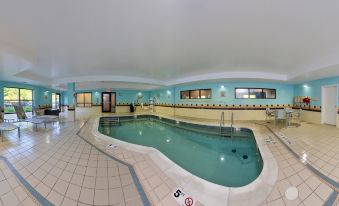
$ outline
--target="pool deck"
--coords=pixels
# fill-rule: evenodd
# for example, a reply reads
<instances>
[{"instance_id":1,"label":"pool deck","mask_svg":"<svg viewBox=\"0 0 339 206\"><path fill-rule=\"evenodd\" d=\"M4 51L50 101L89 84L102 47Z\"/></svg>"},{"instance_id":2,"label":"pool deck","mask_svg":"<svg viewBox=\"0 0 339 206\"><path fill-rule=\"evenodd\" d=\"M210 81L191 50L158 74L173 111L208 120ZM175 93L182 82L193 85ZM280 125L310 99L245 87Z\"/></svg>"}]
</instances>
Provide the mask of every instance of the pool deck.
<instances>
[{"instance_id":1,"label":"pool deck","mask_svg":"<svg viewBox=\"0 0 339 206\"><path fill-rule=\"evenodd\" d=\"M32 188L27 190L27 185L20 183L27 195L24 199L19 199L19 194L14 194L19 201L16 205L35 205L39 198L34 195L34 190L46 200L56 205L148 205L146 204L165 206L178 205L172 197L173 190L179 186L183 187L184 191L189 194L190 188L179 184L181 180L173 180L156 162L162 162L166 161L154 155L149 156L137 150L121 148L107 148L108 140L96 137L92 132L95 118L88 121L64 122L54 126L50 125L47 129L42 128L35 132L30 125L23 125L21 139L19 140L15 132L7 132L5 141L0 144L0 154L7 159L9 163L17 173L11 172L18 179L17 175L22 176ZM337 137L338 131L323 125L312 125L306 124L298 128L272 128L277 135L276 137L269 128L273 125L265 125L260 122L236 122L235 126L249 128L260 134L261 141L259 144L265 145L267 149L266 153L271 153L277 164L277 178L270 191L264 194L260 194L254 189L239 192L236 199L232 199L232 194L218 205L311 205L330 205L339 206L338 199L335 192L339 189L322 178L322 172L331 179L337 177L338 164L334 165L338 152L338 146L336 137L325 140L327 147L323 144L319 144L315 131L322 128L324 132L321 139L327 136ZM296 200L290 201L285 198L285 190L292 185L298 188L300 194ZM198 196L191 194L194 198L201 200L197 205L212 205L204 199L205 193L204 184L199 188L201 192ZM177 118L180 121L188 121L205 124L218 125L218 122ZM301 154L304 143L304 151L310 151L310 157L307 161L294 154ZM291 143L299 146L287 145L278 139L281 132ZM326 163L320 168L316 163L325 155L330 156L329 160L323 159ZM6 193L0 193L0 205L5 205ZM300 137L304 132L309 130L312 136L310 141L306 135ZM311 156L316 156L320 150L323 155L314 160ZM327 164L333 165L332 169L326 173ZM184 175L183 181L196 181L191 177L186 179ZM251 198L257 198L257 202L247 202ZM317 127L314 131L310 130L310 126ZM28 203L24 203L26 198L31 198L26 201L33 200ZM316 172L308 166L314 165ZM270 142L263 141L267 139L274 140ZM262 156L266 151L261 151ZM137 175L137 183L134 176ZM0 184L4 181L0 179Z\"/></svg>"}]
</instances>

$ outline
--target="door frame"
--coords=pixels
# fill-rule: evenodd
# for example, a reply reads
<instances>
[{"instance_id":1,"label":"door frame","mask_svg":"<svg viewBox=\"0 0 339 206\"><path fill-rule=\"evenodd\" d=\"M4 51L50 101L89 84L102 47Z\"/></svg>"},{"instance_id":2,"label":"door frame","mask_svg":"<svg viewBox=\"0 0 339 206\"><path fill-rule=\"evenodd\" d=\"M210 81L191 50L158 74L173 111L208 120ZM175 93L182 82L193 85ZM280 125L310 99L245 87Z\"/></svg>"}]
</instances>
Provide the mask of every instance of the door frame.
<instances>
[{"instance_id":1,"label":"door frame","mask_svg":"<svg viewBox=\"0 0 339 206\"><path fill-rule=\"evenodd\" d=\"M111 112L115 113L116 109L116 92L101 92L101 111L104 113L113 113ZM103 102L103 98L104 94L109 94L109 98L110 104L109 102L110 110L111 111L104 111ZM115 97L115 101L114 103L115 107L115 111L112 111L112 106L111 97L114 93Z\"/></svg>"},{"instance_id":2,"label":"door frame","mask_svg":"<svg viewBox=\"0 0 339 206\"><path fill-rule=\"evenodd\" d=\"M59 107L60 108L56 108L60 110L61 110L61 93L55 92L53 92L52 95L52 107L53 105L53 93L54 93L56 97L58 94L59 98L59 103L58 101L59 105L58 103Z\"/></svg>"},{"instance_id":3,"label":"door frame","mask_svg":"<svg viewBox=\"0 0 339 206\"><path fill-rule=\"evenodd\" d=\"M327 88L334 87L336 88L336 126L339 127L338 116L338 109L337 111L338 103L338 92L339 88L338 84L333 84L331 85L326 85L322 86L321 91L321 108L322 106L321 112L322 110L321 115L321 123L323 124L327 124L325 123L325 119L324 106L328 105L326 104L328 103L324 101L326 101L324 97L325 95L325 91Z\"/></svg>"}]
</instances>

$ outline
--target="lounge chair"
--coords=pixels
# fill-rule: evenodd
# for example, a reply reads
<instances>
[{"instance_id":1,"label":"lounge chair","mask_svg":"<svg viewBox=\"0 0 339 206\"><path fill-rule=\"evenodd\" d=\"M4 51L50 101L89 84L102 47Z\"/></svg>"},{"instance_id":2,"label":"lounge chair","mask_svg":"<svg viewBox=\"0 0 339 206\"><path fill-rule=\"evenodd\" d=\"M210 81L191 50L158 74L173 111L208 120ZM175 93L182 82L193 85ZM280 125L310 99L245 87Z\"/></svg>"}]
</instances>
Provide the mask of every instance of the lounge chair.
<instances>
[{"instance_id":1,"label":"lounge chair","mask_svg":"<svg viewBox=\"0 0 339 206\"><path fill-rule=\"evenodd\" d=\"M55 122L59 121L59 115L45 115L41 114L36 107L33 107L33 110L35 114L34 118L41 119L45 120L45 122L52 122L54 125L54 121Z\"/></svg>"},{"instance_id":2,"label":"lounge chair","mask_svg":"<svg viewBox=\"0 0 339 206\"><path fill-rule=\"evenodd\" d=\"M11 131L17 129L18 131L18 136L20 139L20 127L17 126L17 125L10 123L5 123L4 120L4 116L2 112L2 108L0 106L0 132L2 140L3 142L4 134L2 134L6 131Z\"/></svg>"},{"instance_id":3,"label":"lounge chair","mask_svg":"<svg viewBox=\"0 0 339 206\"><path fill-rule=\"evenodd\" d=\"M17 116L18 122L28 122L34 124L36 129L37 129L37 125L40 124L44 123L45 125L45 129L46 127L46 121L43 120L45 119L39 119L34 117L32 118L28 118L22 106L20 105L14 105L13 103L13 106L15 110Z\"/></svg>"}]
</instances>

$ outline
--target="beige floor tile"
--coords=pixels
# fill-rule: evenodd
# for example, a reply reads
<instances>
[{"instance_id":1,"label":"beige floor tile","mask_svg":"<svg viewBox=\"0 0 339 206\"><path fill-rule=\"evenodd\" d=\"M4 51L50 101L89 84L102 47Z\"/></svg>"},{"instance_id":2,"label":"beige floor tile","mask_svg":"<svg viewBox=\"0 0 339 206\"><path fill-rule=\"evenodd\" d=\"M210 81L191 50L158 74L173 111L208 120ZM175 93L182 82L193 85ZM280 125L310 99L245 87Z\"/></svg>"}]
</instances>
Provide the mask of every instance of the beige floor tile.
<instances>
[{"instance_id":1,"label":"beige floor tile","mask_svg":"<svg viewBox=\"0 0 339 206\"><path fill-rule=\"evenodd\" d=\"M109 203L109 193L108 195L109 191L107 190L95 190L94 200L94 204L97 205L108 205Z\"/></svg>"},{"instance_id":2,"label":"beige floor tile","mask_svg":"<svg viewBox=\"0 0 339 206\"><path fill-rule=\"evenodd\" d=\"M39 193L45 197L47 197L47 196L51 190L51 188L47 186L42 182L40 183L39 183L37 187L36 188L36 189Z\"/></svg>"},{"instance_id":3,"label":"beige floor tile","mask_svg":"<svg viewBox=\"0 0 339 206\"><path fill-rule=\"evenodd\" d=\"M14 192L11 191L1 196L1 200L4 206L14 206L18 205L20 201L18 199L14 193Z\"/></svg>"},{"instance_id":4,"label":"beige floor tile","mask_svg":"<svg viewBox=\"0 0 339 206\"><path fill-rule=\"evenodd\" d=\"M267 206L285 206L284 201L282 199L279 199L275 200L271 202L267 203Z\"/></svg>"},{"instance_id":5,"label":"beige floor tile","mask_svg":"<svg viewBox=\"0 0 339 206\"><path fill-rule=\"evenodd\" d=\"M66 193L69 183L60 179L56 182L56 183L53 188L53 190L57 191L59 193L64 195Z\"/></svg>"},{"instance_id":6,"label":"beige floor tile","mask_svg":"<svg viewBox=\"0 0 339 206\"><path fill-rule=\"evenodd\" d=\"M77 201L72 200L66 197L66 199L65 197L61 205L64 206L77 206Z\"/></svg>"},{"instance_id":7,"label":"beige floor tile","mask_svg":"<svg viewBox=\"0 0 339 206\"><path fill-rule=\"evenodd\" d=\"M315 190L321 183L319 179L314 176L313 176L309 178L305 181L307 185L308 185L311 190Z\"/></svg>"},{"instance_id":8,"label":"beige floor tile","mask_svg":"<svg viewBox=\"0 0 339 206\"><path fill-rule=\"evenodd\" d=\"M109 204L113 205L121 203L124 204L124 197L123 192L121 188L115 188L113 189L109 189Z\"/></svg>"},{"instance_id":9,"label":"beige floor tile","mask_svg":"<svg viewBox=\"0 0 339 206\"><path fill-rule=\"evenodd\" d=\"M303 203L308 206L319 206L323 205L323 202L316 194L312 194L304 200Z\"/></svg>"},{"instance_id":10,"label":"beige floor tile","mask_svg":"<svg viewBox=\"0 0 339 206\"><path fill-rule=\"evenodd\" d=\"M323 183L321 183L316 190L317 191L315 191L318 196L324 201L326 201L329 197L333 191L333 189L332 189L327 185Z\"/></svg>"},{"instance_id":11,"label":"beige floor tile","mask_svg":"<svg viewBox=\"0 0 339 206\"><path fill-rule=\"evenodd\" d=\"M63 196L55 191L52 190L47 197L48 200L55 205L60 205L63 199Z\"/></svg>"},{"instance_id":12,"label":"beige floor tile","mask_svg":"<svg viewBox=\"0 0 339 206\"><path fill-rule=\"evenodd\" d=\"M78 200L80 195L81 187L77 185L69 184L68 189L67 187L66 197L70 198L71 199L76 201Z\"/></svg>"},{"instance_id":13,"label":"beige floor tile","mask_svg":"<svg viewBox=\"0 0 339 206\"><path fill-rule=\"evenodd\" d=\"M79 202L82 202L83 203L92 205L94 200L94 189L90 189L82 187L80 195Z\"/></svg>"}]
</instances>

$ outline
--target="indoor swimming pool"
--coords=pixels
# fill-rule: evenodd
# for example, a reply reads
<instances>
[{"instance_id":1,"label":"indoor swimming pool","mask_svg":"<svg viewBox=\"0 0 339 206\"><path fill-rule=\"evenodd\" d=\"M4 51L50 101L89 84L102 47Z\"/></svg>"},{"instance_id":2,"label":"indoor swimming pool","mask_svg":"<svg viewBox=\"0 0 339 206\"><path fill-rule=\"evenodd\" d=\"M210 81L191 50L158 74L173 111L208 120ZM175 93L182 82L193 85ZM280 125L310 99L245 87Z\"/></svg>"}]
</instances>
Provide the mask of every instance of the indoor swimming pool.
<instances>
[{"instance_id":1,"label":"indoor swimming pool","mask_svg":"<svg viewBox=\"0 0 339 206\"><path fill-rule=\"evenodd\" d=\"M175 163L184 169L197 176L210 182L220 185L230 187L239 187L247 185L256 179L259 175L263 167L263 162L252 131L244 128L238 129L224 128L221 136L220 131L220 127L199 125L183 122L179 122L172 120L149 115L131 116L119 117L119 123L116 118L104 117L100 119L99 132L106 135L126 142L155 148L157 149Z\"/></svg>"}]
</instances>

